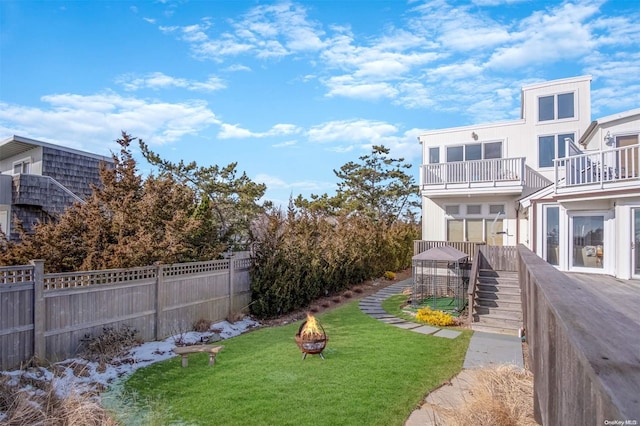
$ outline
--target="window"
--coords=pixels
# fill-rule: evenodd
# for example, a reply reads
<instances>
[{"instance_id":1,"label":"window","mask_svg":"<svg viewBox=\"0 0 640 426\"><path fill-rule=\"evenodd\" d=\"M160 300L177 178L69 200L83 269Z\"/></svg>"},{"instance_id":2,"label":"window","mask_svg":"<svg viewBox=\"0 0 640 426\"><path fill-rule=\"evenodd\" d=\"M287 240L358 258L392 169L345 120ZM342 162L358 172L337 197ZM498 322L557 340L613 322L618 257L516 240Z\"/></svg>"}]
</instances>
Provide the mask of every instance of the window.
<instances>
[{"instance_id":1,"label":"window","mask_svg":"<svg viewBox=\"0 0 640 426\"><path fill-rule=\"evenodd\" d=\"M477 215L481 214L481 205L467 205L467 214L470 215Z\"/></svg>"},{"instance_id":2,"label":"window","mask_svg":"<svg viewBox=\"0 0 640 426\"><path fill-rule=\"evenodd\" d=\"M440 163L439 156L439 148L435 147L437 148L429 148L429 164L436 164Z\"/></svg>"},{"instance_id":3,"label":"window","mask_svg":"<svg viewBox=\"0 0 640 426\"><path fill-rule=\"evenodd\" d=\"M544 220L546 221L545 232L546 248L545 253L546 261L550 264L555 265L559 265L559 227L560 223L559 216L559 207L553 206L546 206L545 211Z\"/></svg>"},{"instance_id":4,"label":"window","mask_svg":"<svg viewBox=\"0 0 640 426\"><path fill-rule=\"evenodd\" d=\"M468 144L461 146L450 146L446 148L447 157L446 162L453 162L468 161L486 159L502 158L502 142L492 142L490 143L480 143Z\"/></svg>"},{"instance_id":5,"label":"window","mask_svg":"<svg viewBox=\"0 0 640 426\"><path fill-rule=\"evenodd\" d=\"M568 151L567 145L574 141L575 134L571 133L564 134L545 136L538 137L538 152L539 166L540 168L547 167L553 167L555 159L565 158Z\"/></svg>"},{"instance_id":6,"label":"window","mask_svg":"<svg viewBox=\"0 0 640 426\"><path fill-rule=\"evenodd\" d=\"M502 142L493 142L484 144L484 159L493 159L502 158Z\"/></svg>"},{"instance_id":7,"label":"window","mask_svg":"<svg viewBox=\"0 0 640 426\"><path fill-rule=\"evenodd\" d=\"M13 168L13 173L14 175L21 174L28 174L30 171L30 161L28 160L22 160L22 161L14 163Z\"/></svg>"},{"instance_id":8,"label":"window","mask_svg":"<svg viewBox=\"0 0 640 426\"><path fill-rule=\"evenodd\" d=\"M491 214L482 216L482 212L488 210L481 204L462 204L463 208L459 205L453 205L445 206L445 211L450 218L446 221L446 237L448 241L486 242L491 245L503 245L504 234L503 229L503 218L498 218L496 215L500 213L504 214L505 204L494 204L488 206ZM467 214L460 214L461 211Z\"/></svg>"},{"instance_id":9,"label":"window","mask_svg":"<svg viewBox=\"0 0 640 426\"><path fill-rule=\"evenodd\" d=\"M458 146L454 147L447 147L447 162L456 162L463 161L464 159L464 147L462 146Z\"/></svg>"},{"instance_id":10,"label":"window","mask_svg":"<svg viewBox=\"0 0 640 426\"><path fill-rule=\"evenodd\" d=\"M445 211L447 215L458 215L460 210L460 206L458 205L450 205L445 207Z\"/></svg>"},{"instance_id":11,"label":"window","mask_svg":"<svg viewBox=\"0 0 640 426\"><path fill-rule=\"evenodd\" d=\"M497 205L490 205L489 208L489 213L492 215L503 214L505 209L503 204L498 204L500 205L495 204Z\"/></svg>"},{"instance_id":12,"label":"window","mask_svg":"<svg viewBox=\"0 0 640 426\"><path fill-rule=\"evenodd\" d=\"M538 105L539 121L547 121L571 118L575 117L574 93L567 93L541 97L538 98Z\"/></svg>"},{"instance_id":13,"label":"window","mask_svg":"<svg viewBox=\"0 0 640 426\"><path fill-rule=\"evenodd\" d=\"M447 241L464 241L464 236L463 232L464 226L464 221L460 219L453 220L447 220Z\"/></svg>"}]
</instances>

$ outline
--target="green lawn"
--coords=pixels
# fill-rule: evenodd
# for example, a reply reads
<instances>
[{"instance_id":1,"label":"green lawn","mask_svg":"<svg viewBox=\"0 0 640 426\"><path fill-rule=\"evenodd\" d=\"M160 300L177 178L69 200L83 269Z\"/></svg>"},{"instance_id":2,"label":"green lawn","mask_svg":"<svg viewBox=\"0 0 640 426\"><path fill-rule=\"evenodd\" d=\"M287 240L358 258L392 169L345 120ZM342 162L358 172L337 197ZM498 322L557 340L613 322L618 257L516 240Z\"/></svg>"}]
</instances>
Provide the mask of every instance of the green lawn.
<instances>
[{"instance_id":1,"label":"green lawn","mask_svg":"<svg viewBox=\"0 0 640 426\"><path fill-rule=\"evenodd\" d=\"M189 366L181 369L179 357L139 370L127 381L125 388L128 394L137 394L140 400L154 401L152 406L161 406L163 421L157 424L229 425L401 425L426 393L460 371L471 335L470 330L453 340L425 335L400 329L371 318L360 311L356 301L317 316L329 337L324 360L316 355L309 355L304 362L294 339L300 323L279 327L261 329L224 341L225 349L219 353L215 367L207 367L207 354L190 355Z\"/></svg>"}]
</instances>

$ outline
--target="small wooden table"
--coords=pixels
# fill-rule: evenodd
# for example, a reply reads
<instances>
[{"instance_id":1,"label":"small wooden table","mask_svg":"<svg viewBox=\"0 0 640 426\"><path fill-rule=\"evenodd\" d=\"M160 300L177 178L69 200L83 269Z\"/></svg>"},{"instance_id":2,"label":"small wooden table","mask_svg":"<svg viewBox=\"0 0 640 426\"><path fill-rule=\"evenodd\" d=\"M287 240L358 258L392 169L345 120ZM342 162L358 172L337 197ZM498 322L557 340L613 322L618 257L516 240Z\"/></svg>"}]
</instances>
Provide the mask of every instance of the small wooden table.
<instances>
[{"instance_id":1,"label":"small wooden table","mask_svg":"<svg viewBox=\"0 0 640 426\"><path fill-rule=\"evenodd\" d=\"M176 347L172 350L175 353L182 356L182 367L188 367L188 354L194 353L205 352L209 352L209 365L211 366L215 364L215 355L225 347L222 345L192 345L190 346Z\"/></svg>"}]
</instances>

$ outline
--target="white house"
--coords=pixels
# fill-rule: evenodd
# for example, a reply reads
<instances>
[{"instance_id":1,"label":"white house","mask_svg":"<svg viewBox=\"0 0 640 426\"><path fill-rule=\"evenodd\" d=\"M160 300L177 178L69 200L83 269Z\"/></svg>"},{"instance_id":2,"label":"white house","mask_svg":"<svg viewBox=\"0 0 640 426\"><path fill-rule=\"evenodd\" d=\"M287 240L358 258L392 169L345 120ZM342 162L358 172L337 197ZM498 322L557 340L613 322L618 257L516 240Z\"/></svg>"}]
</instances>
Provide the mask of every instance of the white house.
<instances>
[{"instance_id":1,"label":"white house","mask_svg":"<svg viewBox=\"0 0 640 426\"><path fill-rule=\"evenodd\" d=\"M439 241L482 241L495 245L515 245L521 243L561 270L610 274L623 279L640 278L640 108L591 121L590 75L528 85L522 88L521 116L518 120L429 131L420 135L423 152L420 180L423 209L422 239Z\"/></svg>"}]
</instances>

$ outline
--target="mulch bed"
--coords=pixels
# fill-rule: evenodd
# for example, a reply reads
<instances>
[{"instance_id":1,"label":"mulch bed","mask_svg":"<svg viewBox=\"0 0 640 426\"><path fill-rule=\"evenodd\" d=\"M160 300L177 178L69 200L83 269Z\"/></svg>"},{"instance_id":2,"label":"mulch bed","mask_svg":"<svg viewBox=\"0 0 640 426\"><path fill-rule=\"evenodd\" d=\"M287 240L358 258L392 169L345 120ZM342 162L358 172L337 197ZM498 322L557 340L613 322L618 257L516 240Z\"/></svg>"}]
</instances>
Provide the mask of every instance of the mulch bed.
<instances>
[{"instance_id":1,"label":"mulch bed","mask_svg":"<svg viewBox=\"0 0 640 426\"><path fill-rule=\"evenodd\" d=\"M280 326L306 318L307 311L315 315L323 312L363 298L376 293L381 289L398 282L410 278L412 273L411 267L400 272L396 272L396 276L395 280L389 280L385 278L380 278L369 280L359 284L355 284L340 293L326 296L315 300L306 308L286 314L274 319L260 321L265 326ZM351 297L344 297L345 292L350 292Z\"/></svg>"}]
</instances>

